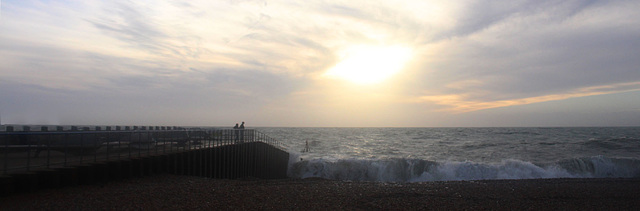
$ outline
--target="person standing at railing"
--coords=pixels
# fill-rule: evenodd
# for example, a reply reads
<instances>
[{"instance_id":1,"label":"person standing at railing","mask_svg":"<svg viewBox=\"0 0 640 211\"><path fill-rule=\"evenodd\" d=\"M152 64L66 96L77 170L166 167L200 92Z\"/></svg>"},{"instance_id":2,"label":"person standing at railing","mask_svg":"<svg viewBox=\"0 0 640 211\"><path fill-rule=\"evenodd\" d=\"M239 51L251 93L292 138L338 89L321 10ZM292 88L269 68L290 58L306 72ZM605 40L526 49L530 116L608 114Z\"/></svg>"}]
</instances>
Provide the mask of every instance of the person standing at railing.
<instances>
[{"instance_id":1,"label":"person standing at railing","mask_svg":"<svg viewBox=\"0 0 640 211\"><path fill-rule=\"evenodd\" d=\"M238 124L237 122L233 128L234 130L235 137L234 137L237 142L239 139L239 131L240 133Z\"/></svg>"},{"instance_id":2,"label":"person standing at railing","mask_svg":"<svg viewBox=\"0 0 640 211\"><path fill-rule=\"evenodd\" d=\"M240 139L243 143L245 141L244 138L244 131L245 127L244 124L245 124L243 121L239 128L240 130Z\"/></svg>"}]
</instances>

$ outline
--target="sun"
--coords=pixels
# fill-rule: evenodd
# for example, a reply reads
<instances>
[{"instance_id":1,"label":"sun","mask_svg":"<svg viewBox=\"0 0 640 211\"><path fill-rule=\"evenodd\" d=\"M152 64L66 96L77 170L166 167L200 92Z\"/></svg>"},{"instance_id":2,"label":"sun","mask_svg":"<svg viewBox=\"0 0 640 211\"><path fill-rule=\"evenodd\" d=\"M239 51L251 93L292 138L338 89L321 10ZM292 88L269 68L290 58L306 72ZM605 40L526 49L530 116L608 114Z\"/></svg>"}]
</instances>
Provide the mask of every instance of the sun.
<instances>
[{"instance_id":1,"label":"sun","mask_svg":"<svg viewBox=\"0 0 640 211\"><path fill-rule=\"evenodd\" d=\"M343 79L358 84L374 84L382 82L400 71L411 56L411 48L400 46L358 46L347 49L342 57L341 62L326 72L324 76Z\"/></svg>"}]
</instances>

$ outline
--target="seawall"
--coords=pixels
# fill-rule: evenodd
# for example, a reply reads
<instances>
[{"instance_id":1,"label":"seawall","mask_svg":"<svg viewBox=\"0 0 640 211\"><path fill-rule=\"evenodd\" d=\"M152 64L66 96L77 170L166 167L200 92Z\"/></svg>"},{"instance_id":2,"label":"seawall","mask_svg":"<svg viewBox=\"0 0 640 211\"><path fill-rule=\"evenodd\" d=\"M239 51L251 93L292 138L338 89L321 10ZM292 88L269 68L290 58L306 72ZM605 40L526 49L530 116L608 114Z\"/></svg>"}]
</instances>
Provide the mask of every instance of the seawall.
<instances>
[{"instance_id":1,"label":"seawall","mask_svg":"<svg viewBox=\"0 0 640 211\"><path fill-rule=\"evenodd\" d=\"M102 183L130 178L148 176L156 174L171 174L230 179L245 178L278 179L286 178L289 157L288 153L267 143L259 142L250 142L248 143L238 143L208 148L195 149L163 154L156 154L147 156L81 164L72 166L14 173L0 176L0 195L5 196L18 193L31 192L41 189Z\"/></svg>"}]
</instances>

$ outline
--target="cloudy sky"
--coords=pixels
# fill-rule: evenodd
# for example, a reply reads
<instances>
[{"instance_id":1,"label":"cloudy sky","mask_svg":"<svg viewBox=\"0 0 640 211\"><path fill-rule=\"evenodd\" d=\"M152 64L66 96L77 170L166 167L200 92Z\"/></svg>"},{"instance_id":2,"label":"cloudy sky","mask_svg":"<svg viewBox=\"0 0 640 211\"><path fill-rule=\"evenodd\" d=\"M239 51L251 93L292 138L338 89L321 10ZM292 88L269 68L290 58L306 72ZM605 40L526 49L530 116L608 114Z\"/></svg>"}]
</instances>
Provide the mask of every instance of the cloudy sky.
<instances>
[{"instance_id":1,"label":"cloudy sky","mask_svg":"<svg viewBox=\"0 0 640 211\"><path fill-rule=\"evenodd\" d=\"M0 115L2 124L69 124L227 126L246 120L248 126L339 127L382 126L387 127L492 126L640 126L640 1L584 1L580 0L536 1L356 1L244 1L238 0L168 1L104 1L98 0L64 1L2 0L0 18Z\"/></svg>"}]
</instances>

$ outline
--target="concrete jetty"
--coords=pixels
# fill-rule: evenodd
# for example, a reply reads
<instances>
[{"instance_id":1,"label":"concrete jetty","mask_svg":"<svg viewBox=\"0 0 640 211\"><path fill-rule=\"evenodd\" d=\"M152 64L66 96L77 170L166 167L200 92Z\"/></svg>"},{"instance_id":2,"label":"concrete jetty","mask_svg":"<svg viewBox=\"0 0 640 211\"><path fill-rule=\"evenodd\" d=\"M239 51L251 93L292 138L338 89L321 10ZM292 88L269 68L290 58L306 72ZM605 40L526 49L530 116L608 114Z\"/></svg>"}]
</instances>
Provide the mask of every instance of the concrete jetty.
<instances>
[{"instance_id":1,"label":"concrete jetty","mask_svg":"<svg viewBox=\"0 0 640 211\"><path fill-rule=\"evenodd\" d=\"M273 179L286 178L289 156L282 144L260 132L250 129L245 130L162 127L108 127L103 131L101 127L85 128L72 127L67 130L60 129L52 130L45 129L37 130L25 129L19 130L9 127L0 133L0 195L5 196L17 193L36 191L40 189L101 183L157 174L171 174L230 179L253 177L254 178Z\"/></svg>"}]
</instances>

